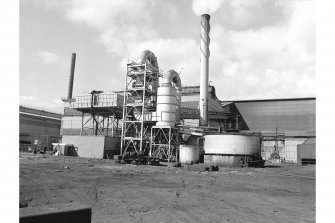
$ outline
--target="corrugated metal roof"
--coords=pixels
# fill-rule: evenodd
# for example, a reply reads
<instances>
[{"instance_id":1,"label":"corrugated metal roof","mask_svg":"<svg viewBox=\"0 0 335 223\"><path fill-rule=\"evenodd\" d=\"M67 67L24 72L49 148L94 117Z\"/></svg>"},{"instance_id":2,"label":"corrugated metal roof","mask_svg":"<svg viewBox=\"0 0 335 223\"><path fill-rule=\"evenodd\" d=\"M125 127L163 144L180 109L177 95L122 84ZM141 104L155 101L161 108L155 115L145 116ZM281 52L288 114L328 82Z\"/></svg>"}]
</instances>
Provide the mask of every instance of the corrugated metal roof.
<instances>
[{"instance_id":1,"label":"corrugated metal roof","mask_svg":"<svg viewBox=\"0 0 335 223\"><path fill-rule=\"evenodd\" d=\"M37 115L39 115L49 117L60 119L61 119L62 115L58 113L53 112L44 110L42 109L33 108L25 106L20 105L19 108L19 112L22 113Z\"/></svg>"},{"instance_id":2,"label":"corrugated metal roof","mask_svg":"<svg viewBox=\"0 0 335 223\"><path fill-rule=\"evenodd\" d=\"M277 127L277 131L284 132L288 136L315 136L315 128L316 100L306 99L294 100L276 100L272 101L268 100L260 101L261 100L253 101L234 102L234 103L251 131L271 131L275 132Z\"/></svg>"},{"instance_id":3,"label":"corrugated metal roof","mask_svg":"<svg viewBox=\"0 0 335 223\"><path fill-rule=\"evenodd\" d=\"M316 100L316 97L307 97L303 98L284 98L268 99L258 99L242 100L237 100L221 101L221 103L230 102L240 102L238 103L247 102L263 102L270 101L268 102L281 101L293 101L310 100Z\"/></svg>"}]
</instances>

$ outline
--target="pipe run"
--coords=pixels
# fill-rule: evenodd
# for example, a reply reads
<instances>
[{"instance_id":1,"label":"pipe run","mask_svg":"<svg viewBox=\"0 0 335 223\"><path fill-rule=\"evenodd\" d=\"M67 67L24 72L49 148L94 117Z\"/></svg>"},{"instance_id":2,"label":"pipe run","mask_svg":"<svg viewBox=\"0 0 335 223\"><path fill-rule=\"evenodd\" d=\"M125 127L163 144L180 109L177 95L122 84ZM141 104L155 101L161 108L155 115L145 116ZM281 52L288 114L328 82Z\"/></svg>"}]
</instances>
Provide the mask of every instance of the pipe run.
<instances>
[{"instance_id":1,"label":"pipe run","mask_svg":"<svg viewBox=\"0 0 335 223\"><path fill-rule=\"evenodd\" d=\"M181 89L182 87L181 80L178 73L177 72L173 70L169 70L164 76L162 83L162 86L165 87L172 86L172 82L173 83L177 93L177 101L176 118L176 123L179 123L181 118Z\"/></svg>"}]
</instances>

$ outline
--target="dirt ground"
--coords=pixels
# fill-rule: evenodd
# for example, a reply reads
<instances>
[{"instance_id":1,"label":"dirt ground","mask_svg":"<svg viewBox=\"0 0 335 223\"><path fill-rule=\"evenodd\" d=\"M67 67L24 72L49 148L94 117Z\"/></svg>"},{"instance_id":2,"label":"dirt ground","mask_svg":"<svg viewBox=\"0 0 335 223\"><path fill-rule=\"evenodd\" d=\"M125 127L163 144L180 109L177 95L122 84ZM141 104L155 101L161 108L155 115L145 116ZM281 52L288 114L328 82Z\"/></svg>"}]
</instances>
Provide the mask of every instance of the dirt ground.
<instances>
[{"instance_id":1,"label":"dirt ground","mask_svg":"<svg viewBox=\"0 0 335 223\"><path fill-rule=\"evenodd\" d=\"M206 172L196 171L197 166L177 168L167 164L160 166L143 166L114 164L113 160L88 159L75 157L65 157L49 155L37 155L20 153L20 203L25 204L30 207L57 203L78 202L92 207L92 222L202 222L315 222L315 166L278 165L261 168L240 168L220 167L219 172Z\"/></svg>"}]
</instances>

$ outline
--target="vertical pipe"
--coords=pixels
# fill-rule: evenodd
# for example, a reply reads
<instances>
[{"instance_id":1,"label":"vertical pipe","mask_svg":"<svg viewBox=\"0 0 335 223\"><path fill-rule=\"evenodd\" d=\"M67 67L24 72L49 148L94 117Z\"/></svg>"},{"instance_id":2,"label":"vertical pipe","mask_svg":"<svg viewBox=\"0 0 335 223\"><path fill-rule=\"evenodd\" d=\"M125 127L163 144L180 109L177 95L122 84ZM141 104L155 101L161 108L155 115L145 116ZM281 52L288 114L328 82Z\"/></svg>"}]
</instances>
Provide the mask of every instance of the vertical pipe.
<instances>
[{"instance_id":1,"label":"vertical pipe","mask_svg":"<svg viewBox=\"0 0 335 223\"><path fill-rule=\"evenodd\" d=\"M113 137L115 135L114 130L115 132L114 128L115 120L115 116L113 113L112 124L112 135Z\"/></svg>"},{"instance_id":2,"label":"vertical pipe","mask_svg":"<svg viewBox=\"0 0 335 223\"><path fill-rule=\"evenodd\" d=\"M182 89L181 91L181 85L180 87L176 87L177 97L177 107L176 114L177 112L176 117L176 123L179 124L180 124L181 116L181 93Z\"/></svg>"},{"instance_id":3,"label":"vertical pipe","mask_svg":"<svg viewBox=\"0 0 335 223\"><path fill-rule=\"evenodd\" d=\"M239 128L239 119L237 115L236 117L236 130L240 129Z\"/></svg>"},{"instance_id":4,"label":"vertical pipe","mask_svg":"<svg viewBox=\"0 0 335 223\"><path fill-rule=\"evenodd\" d=\"M71 65L70 74L69 80L68 93L67 99L72 99L73 88L74 76L75 69L76 55L75 53L72 53Z\"/></svg>"},{"instance_id":5,"label":"vertical pipe","mask_svg":"<svg viewBox=\"0 0 335 223\"><path fill-rule=\"evenodd\" d=\"M201 39L200 48L201 52L200 63L200 94L199 107L200 111L199 126L207 126L208 124L208 87L209 57L210 51L209 53L209 48L210 38L209 40L210 23L209 25L210 15L208 14L204 14L202 15L201 16Z\"/></svg>"},{"instance_id":6,"label":"vertical pipe","mask_svg":"<svg viewBox=\"0 0 335 223\"><path fill-rule=\"evenodd\" d=\"M109 116L107 116L107 137L108 135L108 131L110 123L109 120Z\"/></svg>"}]
</instances>

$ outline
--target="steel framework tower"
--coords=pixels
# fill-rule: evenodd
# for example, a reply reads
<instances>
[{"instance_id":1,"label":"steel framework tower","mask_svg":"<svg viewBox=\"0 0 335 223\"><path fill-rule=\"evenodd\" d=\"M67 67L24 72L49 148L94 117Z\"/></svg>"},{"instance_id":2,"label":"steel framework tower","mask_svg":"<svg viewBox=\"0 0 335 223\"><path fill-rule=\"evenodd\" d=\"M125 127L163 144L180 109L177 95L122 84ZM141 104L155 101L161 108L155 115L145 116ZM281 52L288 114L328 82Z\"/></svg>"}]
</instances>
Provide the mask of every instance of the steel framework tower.
<instances>
[{"instance_id":1,"label":"steel framework tower","mask_svg":"<svg viewBox=\"0 0 335 223\"><path fill-rule=\"evenodd\" d=\"M169 162L175 162L180 159L179 158L178 156L179 152L179 133L178 128L174 127L166 126L163 127L159 126L154 126L151 130L151 141L150 156L158 158L162 160L166 160Z\"/></svg>"},{"instance_id":2,"label":"steel framework tower","mask_svg":"<svg viewBox=\"0 0 335 223\"><path fill-rule=\"evenodd\" d=\"M156 112L156 110L158 79L162 76L157 66L155 66L147 59L139 63L135 61L131 61L127 63L127 70L124 95L123 118L121 141L121 155L123 155L127 152L135 152L142 151L146 154L148 154L150 147L150 142L151 128L155 125L155 121L152 118L152 112Z\"/></svg>"}]
</instances>

